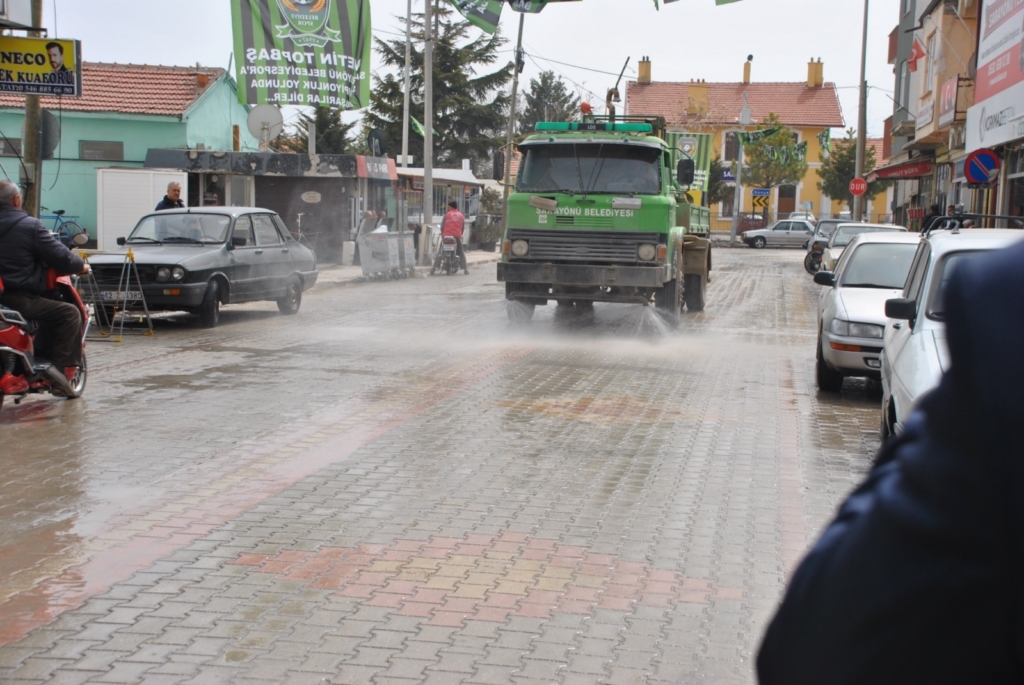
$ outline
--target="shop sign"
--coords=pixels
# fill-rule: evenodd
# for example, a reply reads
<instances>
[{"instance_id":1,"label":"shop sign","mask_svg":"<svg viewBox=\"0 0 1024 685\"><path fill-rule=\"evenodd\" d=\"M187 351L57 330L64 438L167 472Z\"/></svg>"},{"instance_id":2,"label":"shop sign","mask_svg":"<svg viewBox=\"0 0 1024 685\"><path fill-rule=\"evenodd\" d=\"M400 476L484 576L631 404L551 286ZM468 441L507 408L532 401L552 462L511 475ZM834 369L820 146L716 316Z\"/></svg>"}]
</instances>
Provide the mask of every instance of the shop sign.
<instances>
[{"instance_id":1,"label":"shop sign","mask_svg":"<svg viewBox=\"0 0 1024 685\"><path fill-rule=\"evenodd\" d=\"M397 173L397 168L392 159L383 157L376 157L357 155L356 157L358 177L380 180L398 180Z\"/></svg>"},{"instance_id":2,"label":"shop sign","mask_svg":"<svg viewBox=\"0 0 1024 685\"><path fill-rule=\"evenodd\" d=\"M967 149L971 151L1004 143L1020 136L1022 132L1015 118L1024 99L1024 67L1021 62L1021 29L1024 18L1024 3L1019 0L994 0L981 3L980 32L977 53L978 65L976 69L974 103L967 111Z\"/></svg>"},{"instance_id":3,"label":"shop sign","mask_svg":"<svg viewBox=\"0 0 1024 685\"><path fill-rule=\"evenodd\" d=\"M301 199L305 202L311 204L315 204L321 202L322 197L320 193L315 191L309 191L301 194Z\"/></svg>"},{"instance_id":4,"label":"shop sign","mask_svg":"<svg viewBox=\"0 0 1024 685\"><path fill-rule=\"evenodd\" d=\"M961 123L952 126L949 131L947 147L951 150L957 150L965 148L966 138L966 127Z\"/></svg>"},{"instance_id":5,"label":"shop sign","mask_svg":"<svg viewBox=\"0 0 1024 685\"><path fill-rule=\"evenodd\" d=\"M921 101L916 118L916 128L920 129L929 124L933 121L935 105L934 98L929 96L927 99Z\"/></svg>"},{"instance_id":6,"label":"shop sign","mask_svg":"<svg viewBox=\"0 0 1024 685\"><path fill-rule=\"evenodd\" d=\"M933 172L934 166L932 161L930 159L919 161L906 163L877 169L870 173L868 177L869 182L879 179L897 179L916 178L926 176L930 176Z\"/></svg>"},{"instance_id":7,"label":"shop sign","mask_svg":"<svg viewBox=\"0 0 1024 685\"><path fill-rule=\"evenodd\" d=\"M0 92L9 93L80 97L82 93L82 82L81 45L79 41L12 37L3 35L0 39Z\"/></svg>"},{"instance_id":8,"label":"shop sign","mask_svg":"<svg viewBox=\"0 0 1024 685\"><path fill-rule=\"evenodd\" d=\"M938 123L939 128L943 128L954 123L957 114L956 110L959 80L959 76L955 76L943 83L940 89Z\"/></svg>"},{"instance_id":9,"label":"shop sign","mask_svg":"<svg viewBox=\"0 0 1024 685\"><path fill-rule=\"evenodd\" d=\"M230 0L239 101L244 104L319 106L346 110L363 108L369 104L372 37L369 0Z\"/></svg>"}]
</instances>

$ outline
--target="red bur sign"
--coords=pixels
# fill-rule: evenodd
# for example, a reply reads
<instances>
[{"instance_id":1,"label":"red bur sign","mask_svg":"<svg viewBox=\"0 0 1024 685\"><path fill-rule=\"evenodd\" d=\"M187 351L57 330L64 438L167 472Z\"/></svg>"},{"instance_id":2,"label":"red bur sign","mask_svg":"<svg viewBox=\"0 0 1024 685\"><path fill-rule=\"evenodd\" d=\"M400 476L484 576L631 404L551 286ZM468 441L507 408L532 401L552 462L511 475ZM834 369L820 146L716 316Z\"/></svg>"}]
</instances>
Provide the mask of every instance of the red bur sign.
<instances>
[{"instance_id":1,"label":"red bur sign","mask_svg":"<svg viewBox=\"0 0 1024 685\"><path fill-rule=\"evenodd\" d=\"M849 188L851 193L856 196L863 195L867 190L867 182L862 178L855 178L850 183Z\"/></svg>"}]
</instances>

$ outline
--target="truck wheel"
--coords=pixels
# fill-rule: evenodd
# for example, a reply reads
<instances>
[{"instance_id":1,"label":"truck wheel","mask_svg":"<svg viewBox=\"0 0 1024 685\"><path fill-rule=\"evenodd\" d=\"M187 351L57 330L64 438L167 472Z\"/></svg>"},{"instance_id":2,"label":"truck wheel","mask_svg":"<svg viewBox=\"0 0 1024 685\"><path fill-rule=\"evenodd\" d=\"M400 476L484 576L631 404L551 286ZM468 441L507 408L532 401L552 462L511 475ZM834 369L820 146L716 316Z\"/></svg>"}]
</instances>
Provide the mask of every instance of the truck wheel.
<instances>
[{"instance_id":1,"label":"truck wheel","mask_svg":"<svg viewBox=\"0 0 1024 685\"><path fill-rule=\"evenodd\" d=\"M684 296L686 307L690 312L699 312L704 310L705 306L705 297L703 281L700 274L687 274L684 278L685 289Z\"/></svg>"},{"instance_id":2,"label":"truck wheel","mask_svg":"<svg viewBox=\"0 0 1024 685\"><path fill-rule=\"evenodd\" d=\"M678 278L665 283L655 294L655 305L661 312L669 316L670 319L674 320L678 319L682 304L682 299L680 291L680 284Z\"/></svg>"}]
</instances>

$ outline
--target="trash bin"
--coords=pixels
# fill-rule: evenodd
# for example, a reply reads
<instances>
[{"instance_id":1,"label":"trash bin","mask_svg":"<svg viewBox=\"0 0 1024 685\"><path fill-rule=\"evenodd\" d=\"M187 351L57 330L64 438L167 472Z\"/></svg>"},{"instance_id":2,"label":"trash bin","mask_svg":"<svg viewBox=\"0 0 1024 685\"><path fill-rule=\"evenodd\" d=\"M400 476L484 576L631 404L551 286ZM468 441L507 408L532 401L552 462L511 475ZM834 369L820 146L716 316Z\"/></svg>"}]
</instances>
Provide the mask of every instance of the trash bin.
<instances>
[{"instance_id":1,"label":"trash bin","mask_svg":"<svg viewBox=\"0 0 1024 685\"><path fill-rule=\"evenodd\" d=\"M396 233L381 232L366 234L359 236L360 251L360 261L364 275L377 277L400 278L407 275L407 271L411 270L415 263L414 243L411 236L401 236ZM405 254L411 254L410 258L406 258Z\"/></svg>"}]
</instances>

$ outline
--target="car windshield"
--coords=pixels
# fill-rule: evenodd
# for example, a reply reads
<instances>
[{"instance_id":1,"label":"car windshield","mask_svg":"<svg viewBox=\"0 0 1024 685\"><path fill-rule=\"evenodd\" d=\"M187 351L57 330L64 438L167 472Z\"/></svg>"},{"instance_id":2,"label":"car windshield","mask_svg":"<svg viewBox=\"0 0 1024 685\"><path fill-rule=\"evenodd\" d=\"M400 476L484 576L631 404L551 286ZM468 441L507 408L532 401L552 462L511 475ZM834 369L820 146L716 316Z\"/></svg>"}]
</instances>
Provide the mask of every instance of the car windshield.
<instances>
[{"instance_id":1,"label":"car windshield","mask_svg":"<svg viewBox=\"0 0 1024 685\"><path fill-rule=\"evenodd\" d=\"M840 225L832 239L832 247L844 247L848 245L855 235L863 233L896 231L900 229L876 226L858 225Z\"/></svg>"},{"instance_id":2,"label":"car windshield","mask_svg":"<svg viewBox=\"0 0 1024 685\"><path fill-rule=\"evenodd\" d=\"M911 264L917 249L917 244L910 243L890 244L869 243L858 246L846 265L841 276L841 287L901 289L905 286Z\"/></svg>"},{"instance_id":3,"label":"car windshield","mask_svg":"<svg viewBox=\"0 0 1024 685\"><path fill-rule=\"evenodd\" d=\"M596 143L533 145L523 145L521 149L525 155L519 175L517 189L522 192L545 192L659 194L661 187L659 159L661 154L659 148L609 143Z\"/></svg>"},{"instance_id":4,"label":"car windshield","mask_svg":"<svg viewBox=\"0 0 1024 685\"><path fill-rule=\"evenodd\" d=\"M936 264L931 288L930 303L927 313L928 317L937 320L945 319L944 302L945 288L957 265L968 259L975 257L985 251L974 250L953 252L946 255Z\"/></svg>"},{"instance_id":5,"label":"car windshield","mask_svg":"<svg viewBox=\"0 0 1024 685\"><path fill-rule=\"evenodd\" d=\"M128 239L129 242L182 242L205 243L222 243L227 239L230 217L222 214L191 213L156 214L144 217L134 229Z\"/></svg>"}]
</instances>

